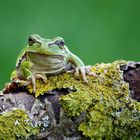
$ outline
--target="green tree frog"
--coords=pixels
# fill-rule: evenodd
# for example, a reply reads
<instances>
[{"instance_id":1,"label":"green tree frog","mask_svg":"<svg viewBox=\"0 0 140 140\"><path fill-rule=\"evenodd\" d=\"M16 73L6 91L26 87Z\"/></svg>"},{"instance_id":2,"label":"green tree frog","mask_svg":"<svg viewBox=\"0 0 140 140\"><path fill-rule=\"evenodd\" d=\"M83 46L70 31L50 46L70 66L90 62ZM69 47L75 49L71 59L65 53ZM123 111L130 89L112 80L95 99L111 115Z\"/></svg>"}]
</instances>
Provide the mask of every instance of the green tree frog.
<instances>
[{"instance_id":1,"label":"green tree frog","mask_svg":"<svg viewBox=\"0 0 140 140\"><path fill-rule=\"evenodd\" d=\"M32 34L28 39L28 46L23 49L19 55L17 59L16 66L16 70L12 72L11 77L12 80L16 79L23 80L31 79L35 92L35 83L37 78L41 78L45 81L47 79L47 75L53 75L68 71L74 71L74 75L78 77L80 73L82 76L83 81L87 83L88 82L86 76L86 74L92 75L92 73L90 70L90 66L85 66L81 59L72 53L65 44L63 38L59 37L57 37L53 39L49 39L43 38L36 34Z\"/></svg>"}]
</instances>

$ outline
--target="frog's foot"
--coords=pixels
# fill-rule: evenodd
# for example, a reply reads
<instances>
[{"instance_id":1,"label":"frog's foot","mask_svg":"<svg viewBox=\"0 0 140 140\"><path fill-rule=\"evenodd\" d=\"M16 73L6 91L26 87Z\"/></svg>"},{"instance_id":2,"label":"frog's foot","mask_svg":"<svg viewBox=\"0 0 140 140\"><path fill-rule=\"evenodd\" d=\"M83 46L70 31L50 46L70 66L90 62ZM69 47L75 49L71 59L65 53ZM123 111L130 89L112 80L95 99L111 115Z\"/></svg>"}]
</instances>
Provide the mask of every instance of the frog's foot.
<instances>
[{"instance_id":1,"label":"frog's foot","mask_svg":"<svg viewBox=\"0 0 140 140\"><path fill-rule=\"evenodd\" d=\"M90 66L86 66L76 67L75 70L74 76L77 77L79 77L80 73L81 73L82 78L84 82L84 83L88 83L88 81L86 77L86 75L90 75L95 76L97 75L93 72L91 72L91 66L89 65Z\"/></svg>"},{"instance_id":2,"label":"frog's foot","mask_svg":"<svg viewBox=\"0 0 140 140\"><path fill-rule=\"evenodd\" d=\"M47 77L45 75L41 74L34 74L28 78L30 81L31 79L31 81L33 88L33 93L36 93L36 80L39 79L41 79L45 84L45 82L47 79Z\"/></svg>"},{"instance_id":3,"label":"frog's foot","mask_svg":"<svg viewBox=\"0 0 140 140\"><path fill-rule=\"evenodd\" d=\"M75 67L75 69L70 71L66 71L69 73L74 73L74 75L77 79L81 73L82 77L82 78L84 82L84 83L88 83L88 81L86 77L86 75L91 75L96 77L97 76L96 73L92 72L91 71L91 66L89 65L87 66Z\"/></svg>"}]
</instances>

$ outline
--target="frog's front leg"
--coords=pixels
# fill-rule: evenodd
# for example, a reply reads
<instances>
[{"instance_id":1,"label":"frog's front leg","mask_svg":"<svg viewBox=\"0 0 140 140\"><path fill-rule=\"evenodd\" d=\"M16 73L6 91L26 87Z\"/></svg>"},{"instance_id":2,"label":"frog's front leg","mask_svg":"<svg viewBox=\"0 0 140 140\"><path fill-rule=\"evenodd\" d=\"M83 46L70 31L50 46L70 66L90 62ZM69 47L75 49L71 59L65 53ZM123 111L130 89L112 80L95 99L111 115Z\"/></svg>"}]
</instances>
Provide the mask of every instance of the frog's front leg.
<instances>
[{"instance_id":1,"label":"frog's front leg","mask_svg":"<svg viewBox=\"0 0 140 140\"><path fill-rule=\"evenodd\" d=\"M75 74L74 72L75 77L79 77L80 72L82 77L82 78L85 83L88 83L88 81L86 77L86 75L89 75L96 76L96 74L92 72L91 71L91 67L89 64L88 66L84 66L76 67L75 70Z\"/></svg>"},{"instance_id":2,"label":"frog's front leg","mask_svg":"<svg viewBox=\"0 0 140 140\"><path fill-rule=\"evenodd\" d=\"M33 92L36 93L36 80L39 79L43 80L44 84L47 79L46 75L44 74L39 73L35 73L31 75L28 79L30 79L33 86Z\"/></svg>"},{"instance_id":3,"label":"frog's front leg","mask_svg":"<svg viewBox=\"0 0 140 140\"><path fill-rule=\"evenodd\" d=\"M85 83L88 83L88 81L86 77L86 75L90 75L95 76L95 72L94 74L91 70L91 66L89 65L90 66L85 66L84 64L79 57L78 57L72 53L71 53L69 58L69 62L73 64L74 66L72 71L69 72L73 72L75 77L79 77L80 73L82 77L82 78Z\"/></svg>"},{"instance_id":4,"label":"frog's front leg","mask_svg":"<svg viewBox=\"0 0 140 140\"><path fill-rule=\"evenodd\" d=\"M45 83L46 79L46 76L43 74L33 72L31 68L32 66L31 62L26 60L27 61L22 61L20 64L20 66L16 68L16 70L12 72L11 76L11 80L17 82L17 83L21 83L21 85L25 85L26 86L30 84L32 84L33 88L33 92L36 93L36 80L38 79L42 79Z\"/></svg>"}]
</instances>

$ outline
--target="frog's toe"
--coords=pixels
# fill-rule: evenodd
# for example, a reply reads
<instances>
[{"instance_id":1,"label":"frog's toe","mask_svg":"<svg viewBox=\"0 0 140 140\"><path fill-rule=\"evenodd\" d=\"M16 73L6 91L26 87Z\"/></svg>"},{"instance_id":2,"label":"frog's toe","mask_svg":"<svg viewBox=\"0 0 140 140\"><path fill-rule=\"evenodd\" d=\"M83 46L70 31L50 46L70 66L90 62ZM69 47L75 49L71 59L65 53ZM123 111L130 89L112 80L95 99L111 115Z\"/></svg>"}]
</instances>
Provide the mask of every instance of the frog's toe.
<instances>
[{"instance_id":1,"label":"frog's toe","mask_svg":"<svg viewBox=\"0 0 140 140\"><path fill-rule=\"evenodd\" d=\"M91 66L89 65L90 66L86 66L76 67L75 70L75 74L73 74L77 77L79 77L80 72L82 77L82 78L84 82L84 83L88 83L88 81L86 77L86 75L91 75L96 77L97 76L96 73L92 72L91 70Z\"/></svg>"},{"instance_id":2,"label":"frog's toe","mask_svg":"<svg viewBox=\"0 0 140 140\"><path fill-rule=\"evenodd\" d=\"M47 77L41 74L34 74L28 78L32 81L31 82L33 87L33 93L36 93L36 80L39 79L40 79L45 83L47 79Z\"/></svg>"},{"instance_id":3,"label":"frog's toe","mask_svg":"<svg viewBox=\"0 0 140 140\"><path fill-rule=\"evenodd\" d=\"M76 77L80 77L79 76L80 67L76 67L75 70L74 76Z\"/></svg>"},{"instance_id":4,"label":"frog's toe","mask_svg":"<svg viewBox=\"0 0 140 140\"><path fill-rule=\"evenodd\" d=\"M33 87L33 93L36 93L36 79L34 75L33 75L31 76L30 76L29 80L30 78L31 82Z\"/></svg>"},{"instance_id":5,"label":"frog's toe","mask_svg":"<svg viewBox=\"0 0 140 140\"><path fill-rule=\"evenodd\" d=\"M79 69L81 73L83 81L85 82L83 83L88 83L88 81L86 77L86 71L85 67L80 67Z\"/></svg>"},{"instance_id":6,"label":"frog's toe","mask_svg":"<svg viewBox=\"0 0 140 140\"><path fill-rule=\"evenodd\" d=\"M97 74L96 73L91 71L91 67L93 66L88 65L90 66L85 66L86 72L87 75L91 75L97 77Z\"/></svg>"},{"instance_id":7,"label":"frog's toe","mask_svg":"<svg viewBox=\"0 0 140 140\"><path fill-rule=\"evenodd\" d=\"M34 77L35 75L35 79L41 79L44 83L48 80L47 79L46 75L40 74L35 74Z\"/></svg>"},{"instance_id":8,"label":"frog's toe","mask_svg":"<svg viewBox=\"0 0 140 140\"><path fill-rule=\"evenodd\" d=\"M82 78L84 82L84 83L88 83L88 81L86 77L86 71L85 66L81 66L83 67L77 67L76 66L74 75L77 79L81 73Z\"/></svg>"},{"instance_id":9,"label":"frog's toe","mask_svg":"<svg viewBox=\"0 0 140 140\"><path fill-rule=\"evenodd\" d=\"M75 70L73 69L71 70L67 70L66 73L75 73Z\"/></svg>"}]
</instances>

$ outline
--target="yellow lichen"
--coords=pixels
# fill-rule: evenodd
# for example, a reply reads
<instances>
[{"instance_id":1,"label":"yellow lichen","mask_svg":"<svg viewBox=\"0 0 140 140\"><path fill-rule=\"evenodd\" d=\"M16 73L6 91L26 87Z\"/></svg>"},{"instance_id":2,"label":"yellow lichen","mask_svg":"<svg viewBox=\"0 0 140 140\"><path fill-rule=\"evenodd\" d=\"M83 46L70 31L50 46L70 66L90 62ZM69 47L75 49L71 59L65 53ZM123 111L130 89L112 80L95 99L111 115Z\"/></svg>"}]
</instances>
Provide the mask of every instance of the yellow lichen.
<instances>
[{"instance_id":1,"label":"yellow lichen","mask_svg":"<svg viewBox=\"0 0 140 140\"><path fill-rule=\"evenodd\" d=\"M32 135L34 135L38 133L39 131L39 129L32 126L32 123L27 114L23 111L18 109L14 109L14 110L6 112L0 115L0 140L17 140L15 139L20 138L25 139Z\"/></svg>"},{"instance_id":2,"label":"yellow lichen","mask_svg":"<svg viewBox=\"0 0 140 140\"><path fill-rule=\"evenodd\" d=\"M84 84L82 78L76 80L73 74L68 74L64 73L59 75L51 76L47 76L47 80L44 84L40 81L37 82L37 91L35 95L36 97L50 90L58 88L73 88L77 90L61 97L60 102L63 108L68 116L79 116L82 112L86 112L86 119L80 124L78 129L84 133L82 134L94 140L98 139L122 139L127 140L135 137L139 133L140 123L139 121L140 117L140 103L134 100L130 97L129 84L123 81L123 73L120 69L120 65L127 63L124 61L118 61L113 63L105 64L103 63L92 66L92 72L96 75L92 76L87 75L88 85ZM29 91L32 92L32 86L28 86Z\"/></svg>"}]
</instances>

